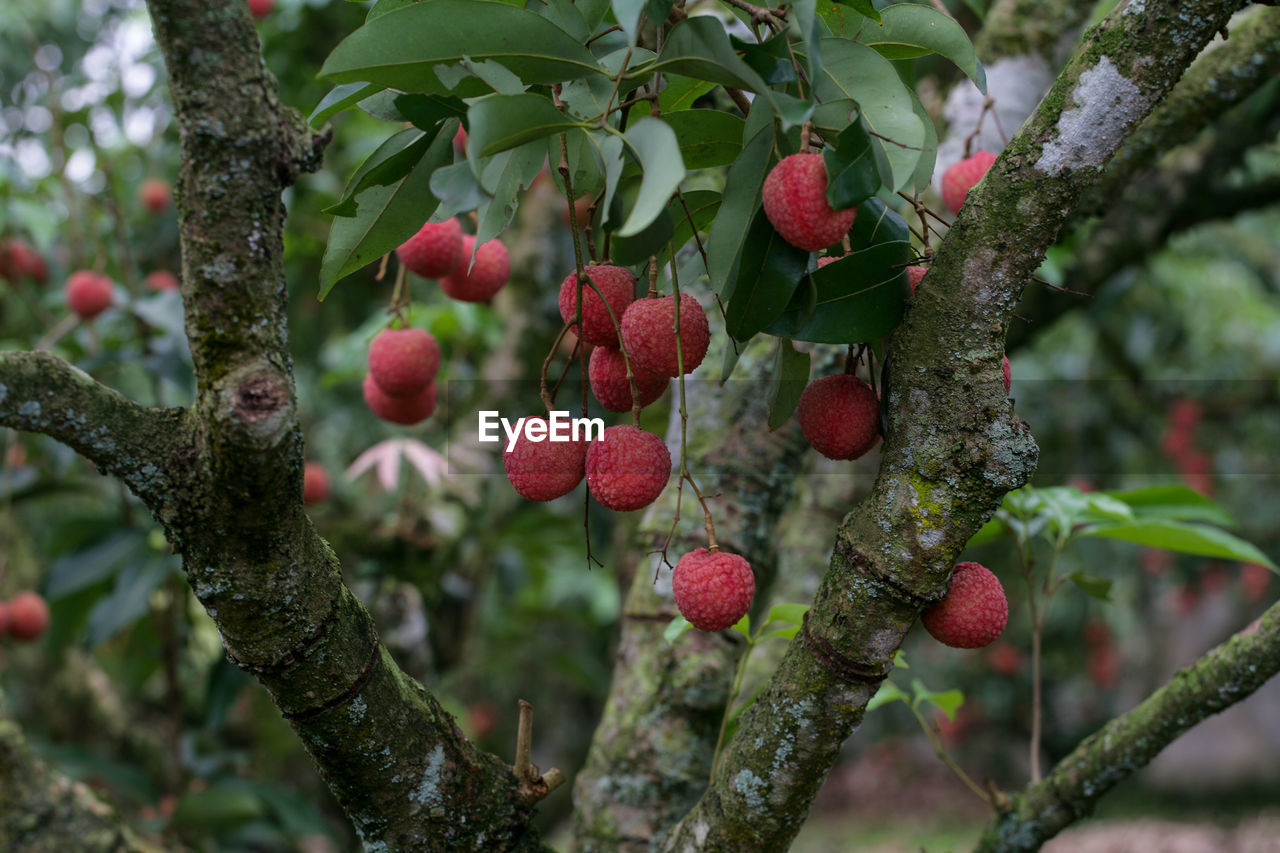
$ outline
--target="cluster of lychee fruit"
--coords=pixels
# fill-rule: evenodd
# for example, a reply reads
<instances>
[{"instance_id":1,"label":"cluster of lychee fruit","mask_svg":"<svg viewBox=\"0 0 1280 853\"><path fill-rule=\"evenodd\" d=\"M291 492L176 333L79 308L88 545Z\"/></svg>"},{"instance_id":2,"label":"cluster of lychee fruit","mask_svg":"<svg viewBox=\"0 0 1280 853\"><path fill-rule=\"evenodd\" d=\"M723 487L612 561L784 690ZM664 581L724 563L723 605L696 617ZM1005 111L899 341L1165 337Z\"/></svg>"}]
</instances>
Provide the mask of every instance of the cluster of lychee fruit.
<instances>
[{"instance_id":1,"label":"cluster of lychee fruit","mask_svg":"<svg viewBox=\"0 0 1280 853\"><path fill-rule=\"evenodd\" d=\"M412 237L396 249L396 255L404 266L423 278L438 280L443 291L453 299L469 302L489 302L507 282L510 272L510 259L505 245L498 239L489 240L476 247L476 237L464 233L457 219L451 218L439 223L428 222Z\"/></svg>"},{"instance_id":2,"label":"cluster of lychee fruit","mask_svg":"<svg viewBox=\"0 0 1280 853\"><path fill-rule=\"evenodd\" d=\"M373 413L384 420L401 425L411 425L426 419L434 412L437 402L436 378L441 362L441 352L435 337L423 328L385 328L373 339L368 352L368 371L363 382L363 398Z\"/></svg>"},{"instance_id":3,"label":"cluster of lychee fruit","mask_svg":"<svg viewBox=\"0 0 1280 853\"><path fill-rule=\"evenodd\" d=\"M25 591L19 593L7 602L0 600L0 639L7 637L20 641L33 641L41 637L50 625L50 614L48 606L43 597L33 591Z\"/></svg>"}]
</instances>

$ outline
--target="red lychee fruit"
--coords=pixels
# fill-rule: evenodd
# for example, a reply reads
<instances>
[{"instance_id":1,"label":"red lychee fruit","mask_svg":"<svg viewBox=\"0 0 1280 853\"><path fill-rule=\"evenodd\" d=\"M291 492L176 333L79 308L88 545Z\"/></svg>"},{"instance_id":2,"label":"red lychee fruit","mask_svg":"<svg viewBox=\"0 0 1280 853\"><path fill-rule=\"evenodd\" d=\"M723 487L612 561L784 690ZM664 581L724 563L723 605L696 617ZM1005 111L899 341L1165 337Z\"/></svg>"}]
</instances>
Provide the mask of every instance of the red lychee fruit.
<instances>
[{"instance_id":1,"label":"red lychee fruit","mask_svg":"<svg viewBox=\"0 0 1280 853\"><path fill-rule=\"evenodd\" d=\"M86 320L95 317L110 307L113 301L113 287L111 281L101 274L86 270L81 270L71 274L65 285L65 295L68 306L73 313Z\"/></svg>"},{"instance_id":2,"label":"red lychee fruit","mask_svg":"<svg viewBox=\"0 0 1280 853\"><path fill-rule=\"evenodd\" d=\"M450 273L440 279L440 285L446 294L457 300L471 302L487 302L501 289L508 279L510 271L510 261L506 246L496 239L485 242L475 252L474 266L472 263L472 254L476 239L471 235L464 235L462 239L462 249L458 266Z\"/></svg>"},{"instance_id":3,"label":"red lychee fruit","mask_svg":"<svg viewBox=\"0 0 1280 853\"><path fill-rule=\"evenodd\" d=\"M1240 578L1241 593L1244 600L1251 603L1261 600L1265 595L1272 579L1272 573L1265 565L1254 563L1247 563L1242 566Z\"/></svg>"},{"instance_id":4,"label":"red lychee fruit","mask_svg":"<svg viewBox=\"0 0 1280 853\"><path fill-rule=\"evenodd\" d=\"M25 641L35 640L44 634L50 623L49 609L43 597L34 592L26 591L18 594L8 603L9 627L9 635L16 640Z\"/></svg>"},{"instance_id":5,"label":"red lychee fruit","mask_svg":"<svg viewBox=\"0 0 1280 853\"><path fill-rule=\"evenodd\" d=\"M1082 637L1087 645L1092 646L1109 644L1111 640L1111 631L1107 622L1099 618L1094 618L1085 623L1082 633Z\"/></svg>"},{"instance_id":6,"label":"red lychee fruit","mask_svg":"<svg viewBox=\"0 0 1280 853\"><path fill-rule=\"evenodd\" d=\"M1102 689L1109 689L1115 686L1119 679L1121 659L1116 648L1112 643L1093 647L1089 652L1087 665L1089 676L1094 685Z\"/></svg>"},{"instance_id":7,"label":"red lychee fruit","mask_svg":"<svg viewBox=\"0 0 1280 853\"><path fill-rule=\"evenodd\" d=\"M1008 615L1008 603L1004 590L997 577L985 567L975 562L961 562L954 568L947 593L941 601L924 611L922 621L929 633L940 642L951 647L971 649L988 645L998 638L1006 626Z\"/></svg>"},{"instance_id":8,"label":"red lychee fruit","mask_svg":"<svg viewBox=\"0 0 1280 853\"><path fill-rule=\"evenodd\" d=\"M1012 375L1011 370L1011 364L1006 354L1002 361L1002 370L1004 386L1007 394L1010 392Z\"/></svg>"},{"instance_id":9,"label":"red lychee fruit","mask_svg":"<svg viewBox=\"0 0 1280 853\"><path fill-rule=\"evenodd\" d=\"M675 296L646 298L633 302L622 317L622 341L633 362L651 371L670 377L679 376L681 372L677 354L675 327ZM680 300L680 336L683 373L692 373L704 360L710 341L709 326L703 307L692 297L684 293Z\"/></svg>"},{"instance_id":10,"label":"red lychee fruit","mask_svg":"<svg viewBox=\"0 0 1280 853\"><path fill-rule=\"evenodd\" d=\"M684 555L678 560L673 573L672 584L675 602L682 616L696 628L709 632L719 631L732 627L746 614L752 603L755 585L753 572L747 560L736 554L699 548Z\"/></svg>"},{"instance_id":11,"label":"red lychee fruit","mask_svg":"<svg viewBox=\"0 0 1280 853\"><path fill-rule=\"evenodd\" d=\"M462 259L463 232L460 223L455 219L451 218L439 223L427 223L412 237L396 249L396 254L401 263L418 275L425 278L438 278L448 274L456 268ZM470 261L469 253L466 260Z\"/></svg>"},{"instance_id":12,"label":"red lychee fruit","mask_svg":"<svg viewBox=\"0 0 1280 853\"><path fill-rule=\"evenodd\" d=\"M571 492L585 476L585 460L588 450L588 441L552 441L548 438L538 441L531 440L523 427L509 452L504 452L503 463L508 478L517 493L529 500L542 502L554 500ZM525 424L530 420L546 422L545 417L527 418Z\"/></svg>"},{"instance_id":13,"label":"red lychee fruit","mask_svg":"<svg viewBox=\"0 0 1280 853\"><path fill-rule=\"evenodd\" d=\"M156 270L146 276L143 283L152 291L163 291L176 290L180 289L180 281L173 273L166 270Z\"/></svg>"},{"instance_id":14,"label":"red lychee fruit","mask_svg":"<svg viewBox=\"0 0 1280 853\"><path fill-rule=\"evenodd\" d=\"M987 661L992 670L1001 675L1008 677L1015 677L1021 672L1023 664L1023 657L1020 651L1009 643L1002 642L992 645L986 654Z\"/></svg>"},{"instance_id":15,"label":"red lychee fruit","mask_svg":"<svg viewBox=\"0 0 1280 853\"><path fill-rule=\"evenodd\" d=\"M303 504L312 505L325 501L329 496L331 488L330 478L324 466L316 462L308 462L304 464Z\"/></svg>"},{"instance_id":16,"label":"red lychee fruit","mask_svg":"<svg viewBox=\"0 0 1280 853\"><path fill-rule=\"evenodd\" d=\"M429 383L424 389L413 394L400 397L390 396L381 390L371 374L366 374L362 388L365 402L373 413L384 420L401 425L412 425L424 420L434 412L436 405L436 387L434 382Z\"/></svg>"},{"instance_id":17,"label":"red lychee fruit","mask_svg":"<svg viewBox=\"0 0 1280 853\"><path fill-rule=\"evenodd\" d=\"M617 348L618 336L614 318L620 323L628 307L633 303L635 291L635 276L623 267L591 264L584 267L585 276L599 288L599 293L584 281L582 287L583 292L582 319L583 331L581 337L585 343ZM559 292L558 303L563 322L573 323L577 307L577 274L575 269L563 281ZM576 333L576 325L570 329Z\"/></svg>"},{"instance_id":18,"label":"red lychee fruit","mask_svg":"<svg viewBox=\"0 0 1280 853\"><path fill-rule=\"evenodd\" d=\"M839 242L848 232L856 216L857 207L838 211L832 208L826 197L828 179L822 155L818 153L797 153L783 159L773 167L763 183L762 204L767 217L777 232L791 245L810 251L817 251Z\"/></svg>"},{"instance_id":19,"label":"red lychee fruit","mask_svg":"<svg viewBox=\"0 0 1280 853\"><path fill-rule=\"evenodd\" d=\"M836 261L842 259L838 256L827 255L817 259L817 267L820 269Z\"/></svg>"},{"instance_id":20,"label":"red lychee fruit","mask_svg":"<svg viewBox=\"0 0 1280 853\"><path fill-rule=\"evenodd\" d=\"M920 265L911 265L906 268L910 289L913 295L917 286L927 272L927 268Z\"/></svg>"},{"instance_id":21,"label":"red lychee fruit","mask_svg":"<svg viewBox=\"0 0 1280 853\"><path fill-rule=\"evenodd\" d=\"M274 7L274 0L248 0L249 9L254 18L260 20L270 14Z\"/></svg>"},{"instance_id":22,"label":"red lychee fruit","mask_svg":"<svg viewBox=\"0 0 1280 853\"><path fill-rule=\"evenodd\" d=\"M172 202L172 191L168 182L159 178L150 178L140 183L138 191L138 199L141 205L152 214L159 214L167 210Z\"/></svg>"},{"instance_id":23,"label":"red lychee fruit","mask_svg":"<svg viewBox=\"0 0 1280 853\"><path fill-rule=\"evenodd\" d=\"M441 360L441 353L437 341L428 331L417 328L392 329L388 328L381 331L371 343L368 355L369 374L385 394L395 397L409 396L420 392L436 378Z\"/></svg>"},{"instance_id":24,"label":"red lychee fruit","mask_svg":"<svg viewBox=\"0 0 1280 853\"><path fill-rule=\"evenodd\" d=\"M958 213L970 188L978 184L997 158L995 154L985 150L980 151L952 165L944 172L941 185L944 203L954 213Z\"/></svg>"},{"instance_id":25,"label":"red lychee fruit","mask_svg":"<svg viewBox=\"0 0 1280 853\"><path fill-rule=\"evenodd\" d=\"M588 488L597 501L608 509L622 512L640 509L655 501L666 486L671 473L671 456L660 436L630 425L617 425L605 429L601 438L591 442L586 453L585 470Z\"/></svg>"},{"instance_id":26,"label":"red lychee fruit","mask_svg":"<svg viewBox=\"0 0 1280 853\"><path fill-rule=\"evenodd\" d=\"M25 278L30 278L37 283L44 284L48 278L48 269L44 258L32 246L22 239L14 237L0 242L0 278L15 282Z\"/></svg>"},{"instance_id":27,"label":"red lychee fruit","mask_svg":"<svg viewBox=\"0 0 1280 853\"><path fill-rule=\"evenodd\" d=\"M490 702L481 701L470 706L467 710L466 719L467 727L473 738L481 738L488 734L495 727L499 720L499 713L496 707Z\"/></svg>"},{"instance_id":28,"label":"red lychee fruit","mask_svg":"<svg viewBox=\"0 0 1280 853\"><path fill-rule=\"evenodd\" d=\"M577 198L573 204L574 218L579 229L585 229L588 224L588 217L590 213L591 207L594 201L594 197L589 195L584 195ZM567 201L562 210L562 218L566 226L570 226L569 206Z\"/></svg>"},{"instance_id":29,"label":"red lychee fruit","mask_svg":"<svg viewBox=\"0 0 1280 853\"><path fill-rule=\"evenodd\" d=\"M812 447L826 457L839 460L855 460L867 452L879 441L880 431L879 399L869 384L848 374L834 374L812 381L803 391L797 406L797 416L802 432Z\"/></svg>"},{"instance_id":30,"label":"red lychee fruit","mask_svg":"<svg viewBox=\"0 0 1280 853\"><path fill-rule=\"evenodd\" d=\"M598 401L609 411L618 412L631 411L633 402L630 383L627 379L625 360L620 350L599 346L592 350L589 363L589 380L592 391ZM648 406L661 396L669 384L669 378L648 370L633 362L632 369L639 396L640 407Z\"/></svg>"}]
</instances>

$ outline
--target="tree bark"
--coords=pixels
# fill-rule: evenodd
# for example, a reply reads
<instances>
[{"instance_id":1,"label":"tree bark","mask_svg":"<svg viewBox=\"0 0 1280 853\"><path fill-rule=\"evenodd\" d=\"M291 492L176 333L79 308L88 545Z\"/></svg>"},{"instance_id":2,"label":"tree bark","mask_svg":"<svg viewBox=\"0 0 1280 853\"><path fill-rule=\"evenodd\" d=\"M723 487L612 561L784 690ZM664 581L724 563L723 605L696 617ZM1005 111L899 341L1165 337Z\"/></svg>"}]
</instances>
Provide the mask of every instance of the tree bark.
<instances>
[{"instance_id":1,"label":"tree bark","mask_svg":"<svg viewBox=\"0 0 1280 853\"><path fill-rule=\"evenodd\" d=\"M799 830L816 792L890 666L891 656L922 609L941 595L953 560L1007 492L1026 483L1035 465L1036 449L1027 426L1015 416L1004 393L1000 365L1005 327L1024 284L1106 162L1242 2L1148 2L1143 6L1123 5L1087 34L1071 63L962 208L891 344L886 399L889 426L880 473L871 496L856 507L838 531L834 556L810 611L807 627L793 642L769 686L744 716L716 781L670 837L664 850L785 850Z\"/></svg>"}]
</instances>

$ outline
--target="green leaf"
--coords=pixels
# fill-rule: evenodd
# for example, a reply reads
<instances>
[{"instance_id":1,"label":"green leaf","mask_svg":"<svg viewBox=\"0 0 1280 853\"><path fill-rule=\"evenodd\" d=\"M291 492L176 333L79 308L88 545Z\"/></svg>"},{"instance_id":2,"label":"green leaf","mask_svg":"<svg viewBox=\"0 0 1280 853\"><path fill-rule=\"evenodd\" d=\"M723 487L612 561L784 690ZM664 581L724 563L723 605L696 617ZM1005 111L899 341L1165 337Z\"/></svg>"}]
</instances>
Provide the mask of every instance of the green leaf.
<instances>
[{"instance_id":1,"label":"green leaf","mask_svg":"<svg viewBox=\"0 0 1280 853\"><path fill-rule=\"evenodd\" d=\"M669 644L673 644L678 637L693 626L682 616L677 616L671 620L664 630L663 635L664 640Z\"/></svg>"},{"instance_id":2,"label":"green leaf","mask_svg":"<svg viewBox=\"0 0 1280 853\"><path fill-rule=\"evenodd\" d=\"M307 120L312 127L319 128L331 117L354 106L359 102L381 90L381 86L359 82L354 82L339 85L326 94L317 105Z\"/></svg>"},{"instance_id":3,"label":"green leaf","mask_svg":"<svg viewBox=\"0 0 1280 853\"><path fill-rule=\"evenodd\" d=\"M403 179L429 148L435 137L415 128L409 128L396 133L386 140L367 158L350 178L338 203L327 208L322 212L333 216L352 217L356 215L357 207L354 197L368 187L389 185Z\"/></svg>"},{"instance_id":4,"label":"green leaf","mask_svg":"<svg viewBox=\"0 0 1280 853\"><path fill-rule=\"evenodd\" d=\"M625 135L626 144L639 161L643 172L643 180L639 193L626 221L618 231L618 236L625 237L639 233L664 211L671 196L685 177L686 171L675 134L670 126L660 119L644 118L628 129Z\"/></svg>"},{"instance_id":5,"label":"green leaf","mask_svg":"<svg viewBox=\"0 0 1280 853\"><path fill-rule=\"evenodd\" d=\"M910 241L910 230L905 220L895 211L888 207L877 198L872 198L858 206L858 212L850 232L851 245L856 249L880 243Z\"/></svg>"},{"instance_id":6,"label":"green leaf","mask_svg":"<svg viewBox=\"0 0 1280 853\"><path fill-rule=\"evenodd\" d=\"M611 254L614 262L623 266L639 263L662 251L671 241L674 231L673 205L678 205L678 200L674 200L647 226L635 235L624 237L615 234L611 242ZM623 180L613 200L610 221L619 222L623 220L625 210L634 203L642 181L638 176Z\"/></svg>"},{"instance_id":7,"label":"green leaf","mask_svg":"<svg viewBox=\"0 0 1280 853\"><path fill-rule=\"evenodd\" d=\"M773 125L771 121L751 138L728 171L721 209L711 226L707 244L709 274L712 288L724 295L732 269L737 260L753 218L760 205L762 186L773 148Z\"/></svg>"},{"instance_id":8,"label":"green leaf","mask_svg":"<svg viewBox=\"0 0 1280 853\"><path fill-rule=\"evenodd\" d=\"M466 56L475 61L496 59L526 83L550 84L605 73L588 50L555 24L533 12L489 0L432 0L401 8L366 22L337 46L324 63L319 75L338 83L361 81L407 91L438 93L447 91L435 73L435 66L458 63Z\"/></svg>"},{"instance_id":9,"label":"green leaf","mask_svg":"<svg viewBox=\"0 0 1280 853\"><path fill-rule=\"evenodd\" d=\"M447 135L439 135L411 171L400 181L392 185L371 187L355 197L358 207L355 217L334 219L321 267L320 282L320 299L324 298L338 280L390 252L416 233L431 215L438 202L428 189L432 172L450 162L453 154L452 139Z\"/></svg>"},{"instance_id":10,"label":"green leaf","mask_svg":"<svg viewBox=\"0 0 1280 853\"><path fill-rule=\"evenodd\" d=\"M582 13L572 0L547 0L543 5L535 7L537 13L554 23L578 43L585 43L590 36L593 28L589 26Z\"/></svg>"},{"instance_id":11,"label":"green leaf","mask_svg":"<svg viewBox=\"0 0 1280 853\"><path fill-rule=\"evenodd\" d=\"M669 113L664 111L662 118L674 131L685 166L689 170L701 169L732 164L742 149L742 138L745 121L731 114L717 110L696 109Z\"/></svg>"},{"instance_id":12,"label":"green leaf","mask_svg":"<svg viewBox=\"0 0 1280 853\"><path fill-rule=\"evenodd\" d=\"M941 692L934 692L927 689L919 679L912 679L912 685L914 696L911 703L918 708L920 704L926 702L934 705L944 712L949 719L954 721L956 712L964 701L964 695L960 690L954 689Z\"/></svg>"},{"instance_id":13,"label":"green leaf","mask_svg":"<svg viewBox=\"0 0 1280 853\"><path fill-rule=\"evenodd\" d=\"M732 630L736 631L746 638L750 639L750 619L749 614L744 614L738 622L733 625L731 629Z\"/></svg>"},{"instance_id":14,"label":"green leaf","mask_svg":"<svg viewBox=\"0 0 1280 853\"><path fill-rule=\"evenodd\" d=\"M745 41L731 36L730 43L736 50L741 52L742 58L761 78L767 84L772 85L795 82L798 78L792 56L789 37L786 33L781 33L762 42Z\"/></svg>"},{"instance_id":15,"label":"green leaf","mask_svg":"<svg viewBox=\"0 0 1280 853\"><path fill-rule=\"evenodd\" d=\"M1276 569L1275 564L1261 551L1253 545L1221 529L1201 524L1168 519L1152 518L1129 522L1113 522L1090 525L1081 529L1076 535L1120 540L1183 553L1257 563Z\"/></svg>"},{"instance_id":16,"label":"green leaf","mask_svg":"<svg viewBox=\"0 0 1280 853\"><path fill-rule=\"evenodd\" d=\"M787 628L768 632L763 634L760 639L775 637L779 637L787 639L791 639L795 637L800 630L800 626L793 626Z\"/></svg>"},{"instance_id":17,"label":"green leaf","mask_svg":"<svg viewBox=\"0 0 1280 853\"><path fill-rule=\"evenodd\" d=\"M771 334L820 343L847 344L872 341L888 333L900 322L909 292L905 271L910 245L904 241L877 244L850 254L810 274L816 289L816 304L809 317L804 314L805 307L794 300L780 318L765 328Z\"/></svg>"},{"instance_id":18,"label":"green leaf","mask_svg":"<svg viewBox=\"0 0 1280 853\"><path fill-rule=\"evenodd\" d=\"M875 194L880 186L879 176L872 153L871 139L860 120L852 123L836 138L834 146L824 149L823 156L828 175L827 199L834 209L841 210L856 206Z\"/></svg>"},{"instance_id":19,"label":"green leaf","mask_svg":"<svg viewBox=\"0 0 1280 853\"><path fill-rule=\"evenodd\" d=\"M465 212L475 210L483 204L490 196L480 185L472 169L472 164L465 159L460 162L439 168L431 175L429 184L431 195L440 201L434 217L437 221Z\"/></svg>"},{"instance_id":20,"label":"green leaf","mask_svg":"<svg viewBox=\"0 0 1280 853\"><path fill-rule=\"evenodd\" d=\"M964 547L969 548L999 540L1006 534L1006 527L998 518L992 518L983 525L970 539Z\"/></svg>"},{"instance_id":21,"label":"green leaf","mask_svg":"<svg viewBox=\"0 0 1280 853\"><path fill-rule=\"evenodd\" d=\"M705 234L712 225L721 206L722 198L720 193L708 190L695 190L682 193L683 204L679 196L673 199L668 209L675 224L674 231L670 245L677 252L693 238L694 233ZM663 252L660 261L668 254Z\"/></svg>"},{"instance_id":22,"label":"green leaf","mask_svg":"<svg viewBox=\"0 0 1280 853\"><path fill-rule=\"evenodd\" d=\"M871 0L840 0L843 4L848 6L856 11L860 14L878 23L881 19L881 14Z\"/></svg>"},{"instance_id":23,"label":"green leaf","mask_svg":"<svg viewBox=\"0 0 1280 853\"><path fill-rule=\"evenodd\" d=\"M817 0L792 0L789 10L791 26L799 32L806 63L809 81L815 79L821 71L822 57L820 43L822 32L817 13Z\"/></svg>"},{"instance_id":24,"label":"green leaf","mask_svg":"<svg viewBox=\"0 0 1280 853\"><path fill-rule=\"evenodd\" d=\"M825 65L814 81L815 94L822 104L813 114L814 124L834 137L849 124L854 103L858 108L868 130L879 136L892 171L891 190L896 191L910 182L922 154L926 136L924 126L914 109L911 92L902 81L892 63L867 46L846 40L833 38L820 41Z\"/></svg>"},{"instance_id":25,"label":"green leaf","mask_svg":"<svg viewBox=\"0 0 1280 853\"><path fill-rule=\"evenodd\" d=\"M971 79L983 94L987 92L985 72L964 29L950 16L929 6L911 3L901 3L882 8L880 22L869 20L864 22L855 40L871 47L888 59L910 59L934 53L940 54L954 63Z\"/></svg>"},{"instance_id":26,"label":"green leaf","mask_svg":"<svg viewBox=\"0 0 1280 853\"><path fill-rule=\"evenodd\" d=\"M747 340L773 322L786 309L807 266L809 253L790 244L775 231L762 208L756 214L747 233L739 259L723 296L727 301L725 312L726 330L737 340Z\"/></svg>"},{"instance_id":27,"label":"green leaf","mask_svg":"<svg viewBox=\"0 0 1280 853\"><path fill-rule=\"evenodd\" d=\"M778 345L770 397L769 426L771 430L777 429L788 421L797 406L801 395L808 381L811 357L809 353L796 351L791 339L781 338Z\"/></svg>"},{"instance_id":28,"label":"green leaf","mask_svg":"<svg viewBox=\"0 0 1280 853\"><path fill-rule=\"evenodd\" d=\"M1109 596L1112 585L1111 580L1089 576L1079 572L1074 572L1067 575L1067 579L1088 595L1100 601L1111 601Z\"/></svg>"},{"instance_id":29,"label":"green leaf","mask_svg":"<svg viewBox=\"0 0 1280 853\"><path fill-rule=\"evenodd\" d=\"M97 647L150 611L150 594L163 583L174 570L174 559L166 555L154 555L150 558L127 563L117 575L115 586L110 594L98 600L89 614L86 637L89 648Z\"/></svg>"},{"instance_id":30,"label":"green leaf","mask_svg":"<svg viewBox=\"0 0 1280 853\"><path fill-rule=\"evenodd\" d=\"M609 0L615 18L628 40L628 45L636 45L639 20L645 8L645 0Z\"/></svg>"},{"instance_id":31,"label":"green leaf","mask_svg":"<svg viewBox=\"0 0 1280 853\"><path fill-rule=\"evenodd\" d=\"M245 785L223 783L200 791L184 794L178 802L172 817L172 824L177 827L208 832L216 830L223 831L259 818L265 814L265 803Z\"/></svg>"},{"instance_id":32,"label":"green leaf","mask_svg":"<svg viewBox=\"0 0 1280 853\"><path fill-rule=\"evenodd\" d=\"M44 595L49 601L54 601L91 586L111 576L122 562L146 548L145 538L132 530L123 530L111 534L95 542L88 547L70 552L59 557L48 566L43 591Z\"/></svg>"},{"instance_id":33,"label":"green leaf","mask_svg":"<svg viewBox=\"0 0 1280 853\"><path fill-rule=\"evenodd\" d=\"M475 99L468 110L468 124L467 155L473 161L574 128L585 128L584 124L564 114L549 99L533 94L492 95Z\"/></svg>"},{"instance_id":34,"label":"green leaf","mask_svg":"<svg viewBox=\"0 0 1280 853\"><path fill-rule=\"evenodd\" d=\"M895 701L910 702L910 697L892 682L886 680L867 703L865 712L870 712L878 708Z\"/></svg>"},{"instance_id":35,"label":"green leaf","mask_svg":"<svg viewBox=\"0 0 1280 853\"><path fill-rule=\"evenodd\" d=\"M1175 520L1201 521L1225 527L1237 527L1236 520L1216 502L1185 486L1174 485L1152 487L1133 490L1107 492L1111 497L1124 503L1133 509L1135 515L1142 518L1159 518Z\"/></svg>"},{"instance_id":36,"label":"green leaf","mask_svg":"<svg viewBox=\"0 0 1280 853\"><path fill-rule=\"evenodd\" d=\"M930 188L936 164L938 141L937 131L931 118L913 88L910 92L913 108L925 131L925 136L922 146L923 150L914 172L911 187L918 193L923 193Z\"/></svg>"},{"instance_id":37,"label":"green leaf","mask_svg":"<svg viewBox=\"0 0 1280 853\"><path fill-rule=\"evenodd\" d=\"M716 84L712 82L674 74L668 74L664 76L666 86L659 96L659 104L664 116L674 112L692 109L695 101L700 97L713 89Z\"/></svg>"},{"instance_id":38,"label":"green leaf","mask_svg":"<svg viewBox=\"0 0 1280 853\"><path fill-rule=\"evenodd\" d=\"M492 195L483 201L477 209L477 222L476 237L473 252L483 243L498 236L510 225L518 209L520 192L530 186L545 162L545 148L536 141L500 153L480 163L480 185Z\"/></svg>"}]
</instances>

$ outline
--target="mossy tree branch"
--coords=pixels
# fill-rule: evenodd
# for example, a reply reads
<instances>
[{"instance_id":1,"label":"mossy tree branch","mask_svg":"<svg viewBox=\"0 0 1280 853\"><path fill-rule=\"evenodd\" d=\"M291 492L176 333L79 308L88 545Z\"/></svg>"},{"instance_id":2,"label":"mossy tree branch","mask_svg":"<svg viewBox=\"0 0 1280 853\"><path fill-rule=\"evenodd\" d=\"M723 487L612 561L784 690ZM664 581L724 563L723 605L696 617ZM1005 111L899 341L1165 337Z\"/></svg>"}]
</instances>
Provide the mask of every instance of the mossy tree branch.
<instances>
[{"instance_id":1,"label":"mossy tree branch","mask_svg":"<svg viewBox=\"0 0 1280 853\"><path fill-rule=\"evenodd\" d=\"M671 645L662 636L667 625L677 614L671 598L669 570L659 568L660 557L639 561L623 606L623 620L609 696L585 766L575 782L575 841L579 851L647 851L690 809L705 788L735 666L744 646L736 632L707 633L690 629ZM723 550L745 556L756 574L756 601L763 607L777 568L776 524L795 492L797 475L807 445L794 423L773 433L763 427L768 417L767 385L773 362L772 346L760 340L742 355L733 380L722 387L705 382L689 399L689 455L703 488L724 497L713 501L717 536ZM675 512L676 490L671 486L650 509L625 551L639 556L663 547ZM699 522L681 527L669 548L671 560L694 548L707 546L699 508L686 492L682 513ZM677 441L680 433L679 411L673 411L670 431Z\"/></svg>"},{"instance_id":2,"label":"mossy tree branch","mask_svg":"<svg viewBox=\"0 0 1280 853\"><path fill-rule=\"evenodd\" d=\"M950 567L969 538L994 511L1005 493L1027 482L1036 461L1035 443L1005 396L1000 369L1005 329L1022 287L1115 150L1169 90L1195 56L1243 3L1209 0L1185 3L1147 1L1141 10L1123 5L1088 34L1052 89L962 208L889 348L888 431L879 476L871 494L841 523L832 560L813 603L807 628L792 643L771 682L743 718L716 781L670 837L664 849L711 851L785 849L798 831L816 793L890 665L891 656L922 609L942 592Z\"/></svg>"},{"instance_id":3,"label":"mossy tree branch","mask_svg":"<svg viewBox=\"0 0 1280 853\"><path fill-rule=\"evenodd\" d=\"M1043 779L1013 797L1006 808L988 826L975 850L981 853L1010 853L1039 850L1042 844L1071 823L1091 813L1102 796L1157 756L1165 747L1202 720L1248 697L1280 670L1280 603L1271 607L1259 621L1176 674L1170 681L1128 713L1116 718L1085 739Z\"/></svg>"}]
</instances>

